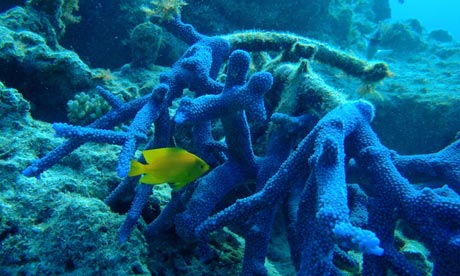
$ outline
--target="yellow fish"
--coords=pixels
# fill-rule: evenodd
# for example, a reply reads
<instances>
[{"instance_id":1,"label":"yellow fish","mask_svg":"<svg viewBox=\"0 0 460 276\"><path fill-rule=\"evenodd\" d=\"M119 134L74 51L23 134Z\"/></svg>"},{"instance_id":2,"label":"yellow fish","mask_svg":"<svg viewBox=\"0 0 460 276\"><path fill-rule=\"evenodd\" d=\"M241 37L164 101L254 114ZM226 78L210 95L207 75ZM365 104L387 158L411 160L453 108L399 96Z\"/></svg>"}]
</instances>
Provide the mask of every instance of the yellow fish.
<instances>
[{"instance_id":1,"label":"yellow fish","mask_svg":"<svg viewBox=\"0 0 460 276\"><path fill-rule=\"evenodd\" d=\"M209 165L204 161L195 155L181 148L167 147L169 148L160 148L151 150L147 150L142 152L147 164L141 163L135 160L132 160L130 170L127 176L135 176L144 174L140 180L141 183L148 184L157 184L170 183L173 189L177 190L201 176L209 170Z\"/></svg>"}]
</instances>

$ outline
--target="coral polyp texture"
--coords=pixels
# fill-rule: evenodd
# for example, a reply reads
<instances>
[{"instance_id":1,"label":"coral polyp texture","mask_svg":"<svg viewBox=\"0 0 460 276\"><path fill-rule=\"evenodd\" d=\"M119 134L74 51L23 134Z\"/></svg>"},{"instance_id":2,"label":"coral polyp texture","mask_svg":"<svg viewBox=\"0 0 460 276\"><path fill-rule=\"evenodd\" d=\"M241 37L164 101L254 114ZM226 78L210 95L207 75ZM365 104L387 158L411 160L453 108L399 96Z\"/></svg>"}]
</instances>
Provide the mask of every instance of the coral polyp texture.
<instances>
[{"instance_id":1,"label":"coral polyp texture","mask_svg":"<svg viewBox=\"0 0 460 276\"><path fill-rule=\"evenodd\" d=\"M423 243L430 252L434 275L460 275L458 256L460 249L460 142L456 141L437 153L417 155L400 155L382 145L371 126L376 110L370 102L362 100L349 101L338 91L325 83L308 65L312 62L319 62L341 70L346 74L367 83L375 83L391 75L387 65L381 62L371 63L352 56L315 40L289 34L270 32L244 32L223 36L205 36L178 18L165 13L161 20L151 18L190 46L169 70L161 74L159 84L147 95L124 103L104 87L97 87L100 94L112 107L110 111L85 127L59 123L53 125L56 135L66 139L62 144L28 166L22 174L36 178L85 143L92 142L121 145L116 170L122 180L104 201L114 210L120 210L127 196L134 194L128 211L118 233L120 243L128 243L155 191L152 185L138 184L139 177L127 177L131 160L137 156L135 151L174 146L173 142L205 160L211 167L209 172L178 191L173 191L170 200L158 216L142 228L149 244L163 242L161 237L173 234L179 241L196 250L197 257L208 264L222 257L216 236L230 230L243 237L245 242L240 275L270 275L265 265L275 226L287 239L293 269L297 275L337 275L361 270L362 275L386 275L391 271L399 275L425 275L424 266L418 265L397 246L396 235L401 224L412 233L413 239ZM170 108L178 101L178 107L170 114ZM410 183L429 183L429 187ZM181 7L182 1L172 1Z\"/></svg>"}]
</instances>

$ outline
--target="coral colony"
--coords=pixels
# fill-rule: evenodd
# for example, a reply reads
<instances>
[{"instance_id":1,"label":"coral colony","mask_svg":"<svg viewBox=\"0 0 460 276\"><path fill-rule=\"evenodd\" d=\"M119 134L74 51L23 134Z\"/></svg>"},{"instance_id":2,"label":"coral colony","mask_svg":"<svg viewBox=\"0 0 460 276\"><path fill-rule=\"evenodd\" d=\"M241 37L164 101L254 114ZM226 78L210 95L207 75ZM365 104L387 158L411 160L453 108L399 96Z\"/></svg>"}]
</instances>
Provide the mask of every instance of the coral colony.
<instances>
[{"instance_id":1,"label":"coral colony","mask_svg":"<svg viewBox=\"0 0 460 276\"><path fill-rule=\"evenodd\" d=\"M265 32L250 32L218 37L210 37L197 33L194 28L177 18L159 22L169 31L191 46L169 71L161 75L160 82L149 95L124 103L103 88L98 86L99 93L112 105L112 110L86 127L57 123L53 125L57 135L68 139L62 144L23 170L23 175L36 177L87 141L122 145L117 167L118 176L125 178L105 201L114 208L125 193L135 190L135 195L125 221L119 232L120 242L125 242L136 225L152 191L152 185L138 184L139 177L126 177L139 144L151 149L173 146L171 138L186 135L183 129L192 129L191 145L188 149L212 166L208 173L180 190L172 192L172 199L157 218L146 227L145 235L151 243L162 233L173 229L182 240L197 242L203 262L216 257L208 242L209 234L229 225L237 228L246 241L241 275L267 275L264 265L275 217L280 212L288 223L286 228L292 261L298 275L339 275L345 266L357 266L356 261L348 252L352 250L363 253L363 275L386 275L388 268L400 275L423 275L395 246L395 230L399 221L404 221L431 252L434 275L460 275L459 257L460 247L460 147L459 140L435 154L401 156L383 146L370 126L375 110L371 103L364 101L345 101L334 96L334 91L310 74L308 64L310 60L326 63L368 83L379 81L390 74L385 63L370 64L342 53L316 41L288 34ZM311 89L310 105L322 106L325 115L321 119L305 110L295 94L288 96L284 107L273 111L266 109L268 93L272 93L273 75L267 72L250 73L251 55L264 51L279 51L284 49L278 61L302 61L294 73L297 77L287 76L287 80L303 80L302 89ZM232 203L223 204L227 195L240 186L249 184L252 190ZM416 188L410 181L441 182L450 185ZM225 139L215 140L211 132L218 119ZM172 119L168 109L177 98L181 101ZM265 136L264 150L252 146ZM112 130L124 122L131 122L124 130ZM185 89L194 92L194 97L182 95ZM153 123L155 127L153 135L149 131ZM222 81L222 69L226 80Z\"/></svg>"}]
</instances>

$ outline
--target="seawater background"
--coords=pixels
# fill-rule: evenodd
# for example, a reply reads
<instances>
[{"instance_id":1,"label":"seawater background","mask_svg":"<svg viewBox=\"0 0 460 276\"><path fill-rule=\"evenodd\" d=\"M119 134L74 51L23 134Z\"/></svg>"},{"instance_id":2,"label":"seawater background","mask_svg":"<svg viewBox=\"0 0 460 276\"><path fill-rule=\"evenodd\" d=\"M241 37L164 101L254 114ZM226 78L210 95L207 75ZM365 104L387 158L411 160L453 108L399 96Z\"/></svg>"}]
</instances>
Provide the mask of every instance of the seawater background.
<instances>
[{"instance_id":1,"label":"seawater background","mask_svg":"<svg viewBox=\"0 0 460 276\"><path fill-rule=\"evenodd\" d=\"M405 0L405 3L401 4L396 0L391 0L392 20L418 19L426 29L428 31L439 29L443 29L449 31L456 41L460 41L460 17L459 13L460 9L460 1L452 0Z\"/></svg>"}]
</instances>

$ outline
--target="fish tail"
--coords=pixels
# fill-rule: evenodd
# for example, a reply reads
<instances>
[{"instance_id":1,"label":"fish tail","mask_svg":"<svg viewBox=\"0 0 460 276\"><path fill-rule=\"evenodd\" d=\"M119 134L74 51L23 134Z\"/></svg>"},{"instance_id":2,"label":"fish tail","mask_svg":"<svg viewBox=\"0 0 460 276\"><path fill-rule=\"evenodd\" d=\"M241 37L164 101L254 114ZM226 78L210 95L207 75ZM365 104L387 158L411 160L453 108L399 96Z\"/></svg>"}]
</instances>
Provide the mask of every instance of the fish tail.
<instances>
[{"instance_id":1,"label":"fish tail","mask_svg":"<svg viewBox=\"0 0 460 276\"><path fill-rule=\"evenodd\" d=\"M130 171L128 172L128 176L136 176L144 173L144 164L141 163L135 160L132 160L131 163L130 167Z\"/></svg>"}]
</instances>

